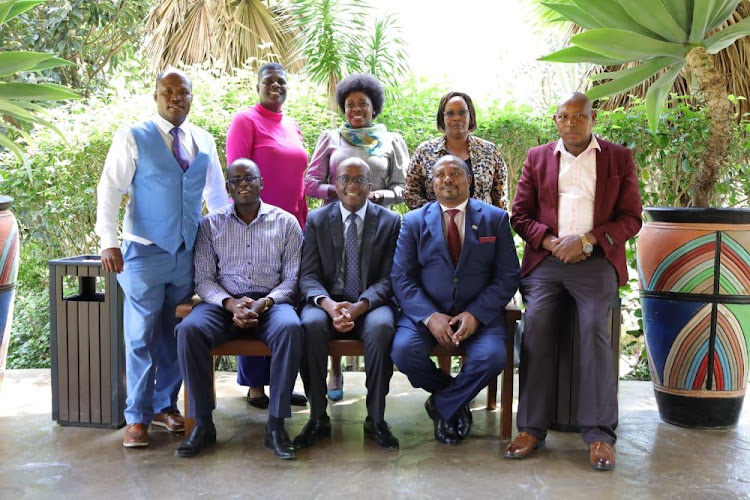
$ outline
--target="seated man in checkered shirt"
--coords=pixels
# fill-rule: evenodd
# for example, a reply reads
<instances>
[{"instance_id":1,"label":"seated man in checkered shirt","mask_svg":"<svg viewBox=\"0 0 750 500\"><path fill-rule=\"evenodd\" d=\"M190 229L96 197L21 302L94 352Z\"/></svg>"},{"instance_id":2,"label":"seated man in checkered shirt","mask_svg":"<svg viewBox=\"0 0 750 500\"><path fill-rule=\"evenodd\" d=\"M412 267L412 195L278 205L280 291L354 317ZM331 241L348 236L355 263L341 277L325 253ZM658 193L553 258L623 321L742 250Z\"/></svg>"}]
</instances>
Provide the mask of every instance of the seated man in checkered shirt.
<instances>
[{"instance_id":1,"label":"seated man in checkered shirt","mask_svg":"<svg viewBox=\"0 0 750 500\"><path fill-rule=\"evenodd\" d=\"M264 444L280 459L295 458L294 448L284 427L284 419L291 417L290 400L302 353L302 329L292 301L296 293L302 238L299 222L290 214L260 199L263 182L257 165L249 159L241 158L230 164L226 187L234 203L221 208L203 218L200 224L195 249L195 289L202 301L176 328L179 362L191 399L190 416L196 419L196 426L174 453L179 457L192 457L216 441L216 430L212 420L213 400L211 396L211 349L235 338L248 336L260 339L270 347L272 353L271 378L272 388Z\"/></svg>"}]
</instances>

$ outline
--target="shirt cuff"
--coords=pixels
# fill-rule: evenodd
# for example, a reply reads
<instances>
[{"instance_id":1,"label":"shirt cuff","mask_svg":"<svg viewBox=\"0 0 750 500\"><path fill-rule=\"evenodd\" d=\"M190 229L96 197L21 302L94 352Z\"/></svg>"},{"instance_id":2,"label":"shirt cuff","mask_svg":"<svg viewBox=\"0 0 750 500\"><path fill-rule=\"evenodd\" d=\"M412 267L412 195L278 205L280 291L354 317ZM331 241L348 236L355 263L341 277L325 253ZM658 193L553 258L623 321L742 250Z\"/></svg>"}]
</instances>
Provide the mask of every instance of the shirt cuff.
<instances>
[{"instance_id":1,"label":"shirt cuff","mask_svg":"<svg viewBox=\"0 0 750 500\"><path fill-rule=\"evenodd\" d=\"M274 302L274 304L285 304L283 303L289 304L293 302L287 295L282 292L278 291L272 291L265 296L271 298Z\"/></svg>"},{"instance_id":2,"label":"shirt cuff","mask_svg":"<svg viewBox=\"0 0 750 500\"><path fill-rule=\"evenodd\" d=\"M120 248L120 243L116 235L107 235L100 238L100 251L102 251L111 248Z\"/></svg>"},{"instance_id":3,"label":"shirt cuff","mask_svg":"<svg viewBox=\"0 0 750 500\"><path fill-rule=\"evenodd\" d=\"M323 299L328 298L328 296L326 295L319 295L315 297L314 296L313 302L315 305L322 308L321 303Z\"/></svg>"},{"instance_id":4,"label":"shirt cuff","mask_svg":"<svg viewBox=\"0 0 750 500\"><path fill-rule=\"evenodd\" d=\"M427 319L422 320L423 323L426 327L428 325L429 321L437 312L434 312L426 318Z\"/></svg>"}]
</instances>

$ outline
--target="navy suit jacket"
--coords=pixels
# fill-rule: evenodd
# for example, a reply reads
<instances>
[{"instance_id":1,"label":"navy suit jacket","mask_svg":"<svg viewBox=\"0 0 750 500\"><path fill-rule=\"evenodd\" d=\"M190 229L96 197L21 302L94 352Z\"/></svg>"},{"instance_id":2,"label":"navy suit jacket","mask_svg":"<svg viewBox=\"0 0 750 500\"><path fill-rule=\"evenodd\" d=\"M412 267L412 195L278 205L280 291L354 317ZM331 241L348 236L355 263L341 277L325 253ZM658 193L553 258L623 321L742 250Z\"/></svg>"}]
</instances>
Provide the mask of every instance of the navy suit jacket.
<instances>
[{"instance_id":1,"label":"navy suit jacket","mask_svg":"<svg viewBox=\"0 0 750 500\"><path fill-rule=\"evenodd\" d=\"M335 285L338 273L342 264L344 249L343 223L338 201L310 212L307 219L299 275L299 287L305 301L312 302L316 296L328 296ZM369 202L363 228L360 250L361 283L364 288L358 299L368 299L371 310L391 301L392 293L390 274L401 221L398 213Z\"/></svg>"},{"instance_id":2,"label":"navy suit jacket","mask_svg":"<svg viewBox=\"0 0 750 500\"><path fill-rule=\"evenodd\" d=\"M403 311L399 323L406 320L417 325L436 312L454 315L467 310L478 320L483 328L504 331L505 306L516 292L519 282L519 264L509 226L508 213L492 205L470 198L466 207L464 240L458 264L454 269L445 239L440 205L435 201L405 215L399 236L392 271L394 293Z\"/></svg>"}]
</instances>

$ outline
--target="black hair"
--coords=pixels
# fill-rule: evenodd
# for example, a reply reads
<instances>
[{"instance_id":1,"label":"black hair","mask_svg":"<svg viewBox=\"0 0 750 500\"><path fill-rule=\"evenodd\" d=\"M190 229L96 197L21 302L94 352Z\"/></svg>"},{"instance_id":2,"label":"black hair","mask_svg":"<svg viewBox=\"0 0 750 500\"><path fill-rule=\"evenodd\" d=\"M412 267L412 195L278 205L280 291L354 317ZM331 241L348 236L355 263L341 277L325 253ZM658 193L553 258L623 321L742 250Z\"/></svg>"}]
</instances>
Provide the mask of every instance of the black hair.
<instances>
[{"instance_id":1,"label":"black hair","mask_svg":"<svg viewBox=\"0 0 750 500\"><path fill-rule=\"evenodd\" d=\"M469 131L472 131L476 129L476 114L473 102L469 95L465 93L456 91L450 91L441 98L438 109L436 119L437 117L437 127L440 132L445 132L445 128L444 111L448 101L454 97L461 97L466 102L470 116L469 127Z\"/></svg>"},{"instance_id":2,"label":"black hair","mask_svg":"<svg viewBox=\"0 0 750 500\"><path fill-rule=\"evenodd\" d=\"M473 178L473 174L467 163L459 157L454 155L444 155L437 160L433 166L433 170L437 168L440 164L445 163L453 163L457 164L463 168L466 173L468 177Z\"/></svg>"},{"instance_id":3,"label":"black hair","mask_svg":"<svg viewBox=\"0 0 750 500\"><path fill-rule=\"evenodd\" d=\"M188 83L192 91L192 81L188 75L183 71L179 69L170 66L157 74L155 81L155 87L158 87L159 82L168 75L172 74L176 74L184 78Z\"/></svg>"},{"instance_id":4,"label":"black hair","mask_svg":"<svg viewBox=\"0 0 750 500\"><path fill-rule=\"evenodd\" d=\"M377 117L382 110L384 103L384 96L385 92L382 83L373 76L366 73L354 73L340 81L336 88L336 97L338 105L341 111L345 113L345 101L349 94L359 91L365 93L371 101L373 106L373 118Z\"/></svg>"},{"instance_id":5,"label":"black hair","mask_svg":"<svg viewBox=\"0 0 750 500\"><path fill-rule=\"evenodd\" d=\"M257 75L258 83L260 83L260 80L263 73L268 70L277 71L282 71L286 74L286 71L283 65L277 62L269 62L262 65L258 70Z\"/></svg>"}]
</instances>

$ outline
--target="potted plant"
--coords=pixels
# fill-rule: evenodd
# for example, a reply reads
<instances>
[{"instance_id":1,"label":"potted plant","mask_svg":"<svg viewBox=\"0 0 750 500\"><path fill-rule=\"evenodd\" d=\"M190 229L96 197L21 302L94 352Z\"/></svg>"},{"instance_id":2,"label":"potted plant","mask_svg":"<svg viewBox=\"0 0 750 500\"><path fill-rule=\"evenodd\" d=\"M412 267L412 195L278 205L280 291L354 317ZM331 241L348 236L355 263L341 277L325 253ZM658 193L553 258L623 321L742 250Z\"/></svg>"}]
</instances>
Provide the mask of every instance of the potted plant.
<instances>
[{"instance_id":1,"label":"potted plant","mask_svg":"<svg viewBox=\"0 0 750 500\"><path fill-rule=\"evenodd\" d=\"M592 100L623 93L647 80L648 86L645 103L649 127L656 133L666 98L680 72L689 71L698 86L696 96L707 109L710 125L706 147L685 208L645 208L649 218L638 239L638 268L644 324L651 373L660 414L665 421L691 427L722 428L737 424L747 382L750 341L750 210L707 208L732 137L732 104L729 99L725 77L717 69L711 57L750 33L750 17L726 23L739 7L740 0L573 0L572 4L545 3L548 7L579 26L583 31L571 37L571 46L541 58L545 61L572 63L588 62L604 66L626 65L619 70L600 73L593 78L605 82L591 88L587 93Z\"/></svg>"}]
</instances>

